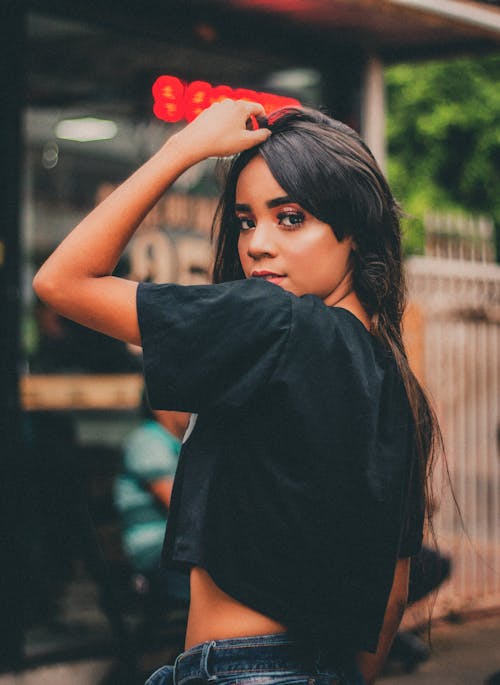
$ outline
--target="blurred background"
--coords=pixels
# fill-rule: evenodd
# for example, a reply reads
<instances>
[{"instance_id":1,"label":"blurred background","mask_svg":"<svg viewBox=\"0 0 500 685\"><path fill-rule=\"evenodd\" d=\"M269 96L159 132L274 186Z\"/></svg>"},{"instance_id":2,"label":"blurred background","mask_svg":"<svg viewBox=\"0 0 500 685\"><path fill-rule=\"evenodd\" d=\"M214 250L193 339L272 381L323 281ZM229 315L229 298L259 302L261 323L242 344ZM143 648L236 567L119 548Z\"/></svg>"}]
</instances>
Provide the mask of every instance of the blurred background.
<instances>
[{"instance_id":1,"label":"blurred background","mask_svg":"<svg viewBox=\"0 0 500 685\"><path fill-rule=\"evenodd\" d=\"M175 83L191 84L192 107L206 99L211 84L289 98L327 111L360 131L385 171L405 211L404 240L411 298L404 329L413 367L434 400L444 430L453 496L445 469L435 471L435 526L441 553L452 565L432 605L433 621L495 615L500 611L500 425L499 420L500 300L500 3L455 0L110 0L105 4L76 0L2 0L1 13L0 299L2 312L0 370L2 548L0 678L42 682L39 669L58 663L71 668L62 679L85 683L140 682L143 673L174 658L182 647L187 596L174 578L157 614L156 579L136 565L132 541L152 532L131 533L130 511L147 510L150 524L168 516L168 501L158 497L155 484L174 475L177 427L144 413L140 352L63 319L37 301L30 284L35 270L68 230L186 122ZM211 279L210 229L218 191L214 160L207 160L180 177L143 223L116 270L121 276L145 280L203 284ZM428 601L409 608L404 629L415 632L428 623ZM165 95L165 117L154 106L152 86L163 74L175 77ZM158 445L158 463L146 465L137 456L151 447Z\"/></svg>"}]
</instances>

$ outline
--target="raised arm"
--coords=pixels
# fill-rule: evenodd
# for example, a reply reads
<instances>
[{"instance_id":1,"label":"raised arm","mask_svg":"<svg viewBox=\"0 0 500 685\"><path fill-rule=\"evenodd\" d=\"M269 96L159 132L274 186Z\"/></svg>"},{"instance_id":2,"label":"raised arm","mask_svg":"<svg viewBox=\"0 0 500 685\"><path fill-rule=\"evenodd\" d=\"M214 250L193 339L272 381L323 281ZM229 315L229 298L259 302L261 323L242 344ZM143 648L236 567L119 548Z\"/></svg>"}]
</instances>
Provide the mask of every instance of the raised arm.
<instances>
[{"instance_id":1,"label":"raised arm","mask_svg":"<svg viewBox=\"0 0 500 685\"><path fill-rule=\"evenodd\" d=\"M140 345L135 299L137 284L111 275L126 245L143 219L176 178L192 165L210 156L225 156L233 154L263 142L270 134L269 129L247 130L246 126L249 116L263 114L263 107L256 103L226 100L211 107L180 132L171 137L156 154L88 215L65 239L43 265L34 278L33 287L39 297L62 315L88 327L125 341Z\"/></svg>"}]
</instances>

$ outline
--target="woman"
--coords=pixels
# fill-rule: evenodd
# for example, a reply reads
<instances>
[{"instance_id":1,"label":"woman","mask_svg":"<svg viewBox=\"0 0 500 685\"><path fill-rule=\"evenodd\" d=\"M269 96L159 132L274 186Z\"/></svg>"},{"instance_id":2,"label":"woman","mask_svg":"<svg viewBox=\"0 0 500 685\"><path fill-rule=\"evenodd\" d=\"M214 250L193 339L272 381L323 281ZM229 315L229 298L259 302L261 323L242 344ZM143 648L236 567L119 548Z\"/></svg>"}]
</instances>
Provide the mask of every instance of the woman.
<instances>
[{"instance_id":1,"label":"woman","mask_svg":"<svg viewBox=\"0 0 500 685\"><path fill-rule=\"evenodd\" d=\"M252 683L338 683L373 682L386 656L406 603L409 557L419 549L422 534L424 474L432 446L433 416L407 362L401 335L404 295L397 207L371 153L351 129L317 112L295 109L279 111L266 120L260 104L226 101L213 106L165 143L161 150L78 225L41 268L33 284L38 295L63 315L122 340L143 346L146 383L153 408L193 412L177 471L163 556L168 566L190 571L191 597L185 651L173 667L163 667L150 678L150 685L195 680ZM174 180L190 166L209 156L234 156L219 209L220 223L213 286L139 285L110 275L139 223ZM247 122L257 116L261 126L253 131Z\"/></svg>"}]
</instances>

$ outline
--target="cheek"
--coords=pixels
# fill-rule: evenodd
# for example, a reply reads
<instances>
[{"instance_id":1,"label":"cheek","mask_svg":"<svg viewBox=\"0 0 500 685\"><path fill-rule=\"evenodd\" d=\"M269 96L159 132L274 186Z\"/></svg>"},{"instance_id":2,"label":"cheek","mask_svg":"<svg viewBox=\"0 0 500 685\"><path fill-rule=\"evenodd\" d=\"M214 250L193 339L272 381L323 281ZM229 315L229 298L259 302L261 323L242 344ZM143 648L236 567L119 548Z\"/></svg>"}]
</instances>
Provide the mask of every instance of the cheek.
<instances>
[{"instance_id":1,"label":"cheek","mask_svg":"<svg viewBox=\"0 0 500 685\"><path fill-rule=\"evenodd\" d=\"M336 261L338 253L338 244L330 230L326 231L320 226L315 230L307 231L300 235L296 241L292 240L286 245L286 249L288 256L310 266L311 262L320 262L322 263Z\"/></svg>"},{"instance_id":2,"label":"cheek","mask_svg":"<svg viewBox=\"0 0 500 685\"><path fill-rule=\"evenodd\" d=\"M331 250L329 260L325 260L325 264L329 261L329 269L338 275L343 276L350 265L350 247L346 244L340 243L336 243L334 248L330 248Z\"/></svg>"},{"instance_id":3,"label":"cheek","mask_svg":"<svg viewBox=\"0 0 500 685\"><path fill-rule=\"evenodd\" d=\"M351 250L348 241L340 243L336 239L330 228L327 232L321 231L315 236L309 236L299 244L293 246L293 255L289 252L289 256L301 265L301 270L305 270L310 275L311 264L315 265L314 271L318 277L336 280L344 275L349 265L350 252Z\"/></svg>"},{"instance_id":4,"label":"cheek","mask_svg":"<svg viewBox=\"0 0 500 685\"><path fill-rule=\"evenodd\" d=\"M247 251L244 244L244 238L243 240L241 236L238 238L237 245L237 253L241 264L243 269L246 259L248 258Z\"/></svg>"}]
</instances>

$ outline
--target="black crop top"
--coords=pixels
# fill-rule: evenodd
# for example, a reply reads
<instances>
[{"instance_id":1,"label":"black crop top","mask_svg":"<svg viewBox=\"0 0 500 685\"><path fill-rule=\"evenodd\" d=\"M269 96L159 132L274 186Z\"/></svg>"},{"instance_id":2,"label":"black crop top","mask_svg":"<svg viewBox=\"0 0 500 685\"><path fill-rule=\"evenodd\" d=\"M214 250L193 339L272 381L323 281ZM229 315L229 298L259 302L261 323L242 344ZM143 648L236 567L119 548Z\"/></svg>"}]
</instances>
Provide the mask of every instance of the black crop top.
<instances>
[{"instance_id":1,"label":"black crop top","mask_svg":"<svg viewBox=\"0 0 500 685\"><path fill-rule=\"evenodd\" d=\"M220 588L241 602L286 625L291 633L340 651L375 650L398 557L410 556L419 550L422 536L423 506L415 455L414 429L406 393L394 359L352 313L339 307L329 308L318 297L307 295L299 298L273 284L256 278L216 285L194 286L139 284L137 298L147 390L152 407L198 413L195 425L182 448L174 485L163 554L163 563L186 570L195 564L206 569Z\"/></svg>"}]
</instances>

